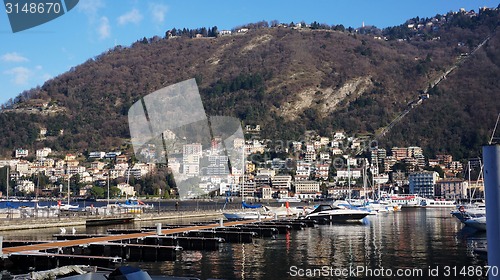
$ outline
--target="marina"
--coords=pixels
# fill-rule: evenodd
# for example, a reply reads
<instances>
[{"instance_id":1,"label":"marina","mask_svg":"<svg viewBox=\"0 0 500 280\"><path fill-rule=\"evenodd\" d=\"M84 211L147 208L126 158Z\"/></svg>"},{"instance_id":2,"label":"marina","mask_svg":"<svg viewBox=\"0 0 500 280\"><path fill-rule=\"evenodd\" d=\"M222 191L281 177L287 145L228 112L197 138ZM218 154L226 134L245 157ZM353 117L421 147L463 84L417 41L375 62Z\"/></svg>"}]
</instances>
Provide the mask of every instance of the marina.
<instances>
[{"instance_id":1,"label":"marina","mask_svg":"<svg viewBox=\"0 0 500 280\"><path fill-rule=\"evenodd\" d=\"M491 0L396 3L368 1L320 1L307 6L282 2L228 3L212 5L186 1L130 1L117 5L105 0L65 0L58 3L5 3L5 18L13 32L3 30L0 60L2 91L0 109L0 280L73 280L388 279L500 279L500 106L498 78L500 74L500 5Z\"/></svg>"},{"instance_id":2,"label":"marina","mask_svg":"<svg viewBox=\"0 0 500 280\"><path fill-rule=\"evenodd\" d=\"M48 269L55 264L54 260L61 259L57 264L83 264L119 267L125 263L142 269L153 275L172 275L186 277L228 279L267 279L273 277L280 279L293 279L290 267L319 268L325 266L340 268L363 266L374 269L382 267L424 269L430 266L470 265L479 266L486 265L486 261L474 252L485 240L485 233L463 225L451 215L449 209L431 208L407 208L400 211L367 216L357 222L342 223L318 222L310 220L250 220L230 222L225 221L222 228L219 221L214 223L212 218L182 218L162 221L161 235L158 235L157 221L137 221L126 224L86 227L76 227L76 233L61 234L57 228L47 230L37 233L25 229L14 233L5 232L3 254L10 254L15 263L40 264L40 269ZM271 260L274 265L269 267ZM91 256L85 259L81 256Z\"/></svg>"}]
</instances>

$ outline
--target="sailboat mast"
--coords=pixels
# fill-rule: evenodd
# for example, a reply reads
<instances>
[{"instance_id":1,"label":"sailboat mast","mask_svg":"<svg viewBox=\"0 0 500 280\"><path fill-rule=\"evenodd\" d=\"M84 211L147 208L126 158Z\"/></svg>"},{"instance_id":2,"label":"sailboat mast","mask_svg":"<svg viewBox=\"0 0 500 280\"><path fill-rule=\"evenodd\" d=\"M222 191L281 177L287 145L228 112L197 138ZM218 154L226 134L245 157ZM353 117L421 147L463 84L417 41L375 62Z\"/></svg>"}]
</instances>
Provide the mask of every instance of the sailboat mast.
<instances>
[{"instance_id":1,"label":"sailboat mast","mask_svg":"<svg viewBox=\"0 0 500 280\"><path fill-rule=\"evenodd\" d=\"M38 202L38 192L39 188L40 176L40 171L38 171L37 188L36 186L35 194L35 198Z\"/></svg>"},{"instance_id":2,"label":"sailboat mast","mask_svg":"<svg viewBox=\"0 0 500 280\"><path fill-rule=\"evenodd\" d=\"M244 191L245 185L245 171L246 163L245 152L245 148L243 145L243 149L242 156L243 154L242 163L242 184L241 189L242 201L245 201L245 195ZM243 208L243 203L242 206Z\"/></svg>"},{"instance_id":3,"label":"sailboat mast","mask_svg":"<svg viewBox=\"0 0 500 280\"><path fill-rule=\"evenodd\" d=\"M471 187L471 182L470 178L471 174L470 165L470 159L468 162L468 186L470 191ZM469 203L472 204L472 199L473 195L469 190Z\"/></svg>"},{"instance_id":4,"label":"sailboat mast","mask_svg":"<svg viewBox=\"0 0 500 280\"><path fill-rule=\"evenodd\" d=\"M380 183L378 181L377 184L378 192L377 196L377 200L380 201L381 199L380 187ZM375 185L375 180L374 183Z\"/></svg>"},{"instance_id":5,"label":"sailboat mast","mask_svg":"<svg viewBox=\"0 0 500 280\"><path fill-rule=\"evenodd\" d=\"M108 170L107 183L107 204L109 204L110 200L110 170Z\"/></svg>"},{"instance_id":6,"label":"sailboat mast","mask_svg":"<svg viewBox=\"0 0 500 280\"><path fill-rule=\"evenodd\" d=\"M70 177L71 177L69 173L69 168L68 171L68 180L67 195L67 202L69 208L70 202Z\"/></svg>"},{"instance_id":7,"label":"sailboat mast","mask_svg":"<svg viewBox=\"0 0 500 280\"><path fill-rule=\"evenodd\" d=\"M351 177L350 170L349 157L347 157L347 162L348 178L348 200L350 201L348 201L350 204L351 196L351 186L350 175Z\"/></svg>"},{"instance_id":8,"label":"sailboat mast","mask_svg":"<svg viewBox=\"0 0 500 280\"><path fill-rule=\"evenodd\" d=\"M363 186L364 196L364 200L363 205L365 205L367 200L366 184L367 182L366 177L367 173L366 166L366 162L363 162Z\"/></svg>"},{"instance_id":9,"label":"sailboat mast","mask_svg":"<svg viewBox=\"0 0 500 280\"><path fill-rule=\"evenodd\" d=\"M9 186L10 176L10 172L9 167L11 166L7 166L7 178L6 191L7 201L9 198Z\"/></svg>"},{"instance_id":10,"label":"sailboat mast","mask_svg":"<svg viewBox=\"0 0 500 280\"><path fill-rule=\"evenodd\" d=\"M484 181L483 166L484 168L480 158L479 163L480 167L480 171L478 175L478 177L476 181L476 186L475 191L477 187L478 187L481 180L483 181L482 186L483 184L483 195L482 199L484 203L485 196L484 185Z\"/></svg>"},{"instance_id":11,"label":"sailboat mast","mask_svg":"<svg viewBox=\"0 0 500 280\"><path fill-rule=\"evenodd\" d=\"M378 194L376 196L375 187L375 174L373 165L369 167L372 175L371 180L372 196L373 200L379 200L379 198L380 192L376 193Z\"/></svg>"}]
</instances>

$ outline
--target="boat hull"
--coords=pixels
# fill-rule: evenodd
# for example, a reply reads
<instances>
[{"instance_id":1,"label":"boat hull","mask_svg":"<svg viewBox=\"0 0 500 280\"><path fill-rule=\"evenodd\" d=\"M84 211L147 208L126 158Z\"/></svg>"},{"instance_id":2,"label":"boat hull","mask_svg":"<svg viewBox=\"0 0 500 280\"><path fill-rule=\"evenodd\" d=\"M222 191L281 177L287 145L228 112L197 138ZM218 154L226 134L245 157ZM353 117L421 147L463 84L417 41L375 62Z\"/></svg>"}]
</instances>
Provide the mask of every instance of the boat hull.
<instances>
[{"instance_id":1,"label":"boat hull","mask_svg":"<svg viewBox=\"0 0 500 280\"><path fill-rule=\"evenodd\" d=\"M264 214L260 214L256 212L237 212L235 213L223 213L224 217L228 220L255 220L267 218L271 218L268 215Z\"/></svg>"},{"instance_id":2,"label":"boat hull","mask_svg":"<svg viewBox=\"0 0 500 280\"><path fill-rule=\"evenodd\" d=\"M293 197L289 197L285 198L281 198L277 199L278 204L279 203L283 203L288 202L290 203L294 202L292 203L297 203L301 202L301 199Z\"/></svg>"},{"instance_id":3,"label":"boat hull","mask_svg":"<svg viewBox=\"0 0 500 280\"><path fill-rule=\"evenodd\" d=\"M366 213L362 212L364 213L333 214L326 214L328 213L315 215L310 215L306 217L307 219L318 220L327 220L335 222L359 221L366 217L370 213Z\"/></svg>"},{"instance_id":4,"label":"boat hull","mask_svg":"<svg viewBox=\"0 0 500 280\"><path fill-rule=\"evenodd\" d=\"M482 231L486 231L486 218L484 217L480 218L475 218L469 219L465 221L464 222L465 225Z\"/></svg>"},{"instance_id":5,"label":"boat hull","mask_svg":"<svg viewBox=\"0 0 500 280\"><path fill-rule=\"evenodd\" d=\"M439 200L427 199L422 202L422 206L426 208L456 208L456 204L455 201L443 200Z\"/></svg>"}]
</instances>

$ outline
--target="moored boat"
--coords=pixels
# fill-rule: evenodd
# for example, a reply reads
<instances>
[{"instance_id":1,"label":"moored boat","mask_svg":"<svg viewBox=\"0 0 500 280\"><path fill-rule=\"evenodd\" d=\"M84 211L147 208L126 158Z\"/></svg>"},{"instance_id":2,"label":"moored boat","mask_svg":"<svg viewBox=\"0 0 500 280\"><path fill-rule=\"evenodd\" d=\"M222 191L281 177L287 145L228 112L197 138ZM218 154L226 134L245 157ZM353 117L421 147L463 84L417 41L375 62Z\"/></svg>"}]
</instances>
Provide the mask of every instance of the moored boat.
<instances>
[{"instance_id":1,"label":"moored boat","mask_svg":"<svg viewBox=\"0 0 500 280\"><path fill-rule=\"evenodd\" d=\"M451 214L463 223L465 224L465 221L470 220L468 219L474 218L485 217L486 215L486 208L468 207L462 205L456 210L451 212Z\"/></svg>"},{"instance_id":2,"label":"moored boat","mask_svg":"<svg viewBox=\"0 0 500 280\"><path fill-rule=\"evenodd\" d=\"M301 202L301 199L296 197L281 197L283 198L279 198L278 197L277 202L281 203L290 202Z\"/></svg>"},{"instance_id":3,"label":"moored boat","mask_svg":"<svg viewBox=\"0 0 500 280\"><path fill-rule=\"evenodd\" d=\"M154 207L153 205L149 204L147 204L136 198L129 198L123 203L119 203L115 205L114 206L121 210L126 212L127 213L143 213L145 209L153 209Z\"/></svg>"},{"instance_id":4,"label":"moored boat","mask_svg":"<svg viewBox=\"0 0 500 280\"><path fill-rule=\"evenodd\" d=\"M242 211L240 212L225 212L223 213L224 217L228 220L256 220L263 219L271 218L275 217L271 213L263 211Z\"/></svg>"},{"instance_id":5,"label":"moored boat","mask_svg":"<svg viewBox=\"0 0 500 280\"><path fill-rule=\"evenodd\" d=\"M79 206L80 205L63 204L58 204L57 208L62 211L79 211L81 210Z\"/></svg>"},{"instance_id":6,"label":"moored boat","mask_svg":"<svg viewBox=\"0 0 500 280\"><path fill-rule=\"evenodd\" d=\"M421 207L422 201L425 199L416 194L398 194L396 195L392 195L385 197L381 198L385 201L399 205L404 208L407 207Z\"/></svg>"},{"instance_id":7,"label":"moored boat","mask_svg":"<svg viewBox=\"0 0 500 280\"><path fill-rule=\"evenodd\" d=\"M245 209L253 209L248 211L232 212L225 212L223 213L224 217L228 220L254 220L265 218L270 218L274 217L268 210L267 208L263 208L262 205L258 204L254 205L255 204L248 204L244 201L242 201L242 208Z\"/></svg>"},{"instance_id":8,"label":"moored boat","mask_svg":"<svg viewBox=\"0 0 500 280\"><path fill-rule=\"evenodd\" d=\"M476 217L468 219L463 222L465 225L479 230L486 231L486 216L481 216L483 217Z\"/></svg>"},{"instance_id":9,"label":"moored boat","mask_svg":"<svg viewBox=\"0 0 500 280\"><path fill-rule=\"evenodd\" d=\"M422 206L426 208L452 208L456 207L456 205L455 201L445 200L438 200L430 199L426 199L422 201Z\"/></svg>"},{"instance_id":10,"label":"moored boat","mask_svg":"<svg viewBox=\"0 0 500 280\"><path fill-rule=\"evenodd\" d=\"M317 220L324 219L332 221L337 221L341 222L350 221L359 221L366 217L370 212L362 210L352 209L348 209L341 207L324 204L317 206L312 212L305 216L305 219L315 219Z\"/></svg>"},{"instance_id":11,"label":"moored boat","mask_svg":"<svg viewBox=\"0 0 500 280\"><path fill-rule=\"evenodd\" d=\"M306 209L304 208L290 207L288 203L285 204L287 205L283 205L279 207L264 206L264 210L265 209L267 213L271 214L277 217L287 217L305 215L306 211Z\"/></svg>"}]
</instances>

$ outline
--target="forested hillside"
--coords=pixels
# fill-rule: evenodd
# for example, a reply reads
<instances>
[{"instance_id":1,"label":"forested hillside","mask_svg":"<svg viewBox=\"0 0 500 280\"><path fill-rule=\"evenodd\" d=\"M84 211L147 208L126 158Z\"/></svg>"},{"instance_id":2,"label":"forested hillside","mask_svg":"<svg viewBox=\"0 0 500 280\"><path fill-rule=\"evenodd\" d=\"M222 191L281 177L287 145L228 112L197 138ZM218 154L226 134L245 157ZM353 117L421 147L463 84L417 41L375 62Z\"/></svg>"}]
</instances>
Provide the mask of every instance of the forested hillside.
<instances>
[{"instance_id":1,"label":"forested hillside","mask_svg":"<svg viewBox=\"0 0 500 280\"><path fill-rule=\"evenodd\" d=\"M373 134L386 125L426 89L431 81L457 62L459 57L468 55L485 38L492 36L483 48L471 57L436 88L430 90L430 99L413 111L381 141L381 145L421 145L429 152L450 152L457 156L470 156L484 141L499 111L499 38L495 31L500 19L498 10L487 10L473 16L467 12L446 15L428 19L412 19L400 26L381 30L374 27L367 27L356 30L315 24L300 28L273 23L269 26L254 26L245 33L213 37L215 28L207 29L207 37L192 38L195 32L177 30L167 31L165 37L143 38L129 47L118 46L47 82L41 87L27 91L5 106L0 115L0 147L3 155L8 155L17 147L35 148L45 146L61 151L83 151L125 148L129 137L127 118L128 108L143 96L163 87L191 78L197 78L207 115L226 115L238 117L246 124L260 124L266 137L277 139L299 139L307 129L329 137L336 129L352 133ZM41 128L47 128L47 136L40 139L39 134Z\"/></svg>"}]
</instances>

